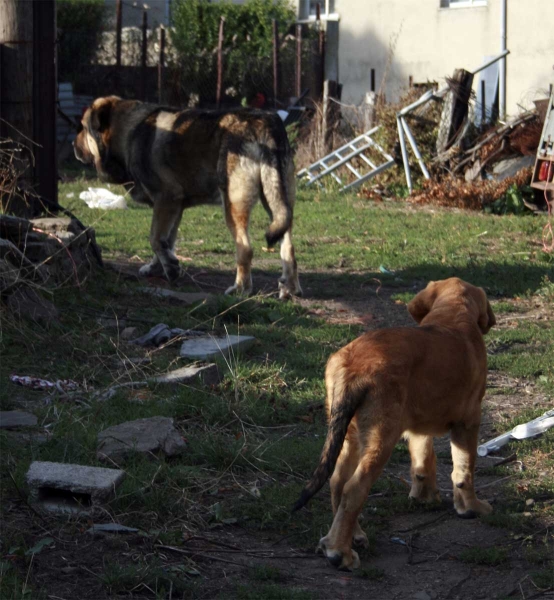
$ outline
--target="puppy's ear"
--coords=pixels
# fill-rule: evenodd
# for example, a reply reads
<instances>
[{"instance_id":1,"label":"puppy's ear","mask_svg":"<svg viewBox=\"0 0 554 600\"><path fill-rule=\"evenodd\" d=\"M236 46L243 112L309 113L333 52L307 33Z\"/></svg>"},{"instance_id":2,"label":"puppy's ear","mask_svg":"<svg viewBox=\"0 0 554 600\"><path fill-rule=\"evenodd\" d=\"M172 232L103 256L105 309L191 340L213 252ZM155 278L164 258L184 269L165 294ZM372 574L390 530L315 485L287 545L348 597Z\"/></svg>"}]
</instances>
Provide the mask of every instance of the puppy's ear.
<instances>
[{"instance_id":1,"label":"puppy's ear","mask_svg":"<svg viewBox=\"0 0 554 600\"><path fill-rule=\"evenodd\" d=\"M418 323L420 323L430 311L437 297L437 287L435 282L430 282L425 289L420 292L408 303L407 308L414 320Z\"/></svg>"},{"instance_id":2,"label":"puppy's ear","mask_svg":"<svg viewBox=\"0 0 554 600\"><path fill-rule=\"evenodd\" d=\"M485 296L486 308L482 309L478 320L478 324L483 334L486 334L496 323L496 319L489 302Z\"/></svg>"},{"instance_id":3,"label":"puppy's ear","mask_svg":"<svg viewBox=\"0 0 554 600\"><path fill-rule=\"evenodd\" d=\"M119 98L115 96L112 96L95 100L91 108L90 121L91 129L95 132L101 133L109 128L111 122L113 109Z\"/></svg>"}]
</instances>

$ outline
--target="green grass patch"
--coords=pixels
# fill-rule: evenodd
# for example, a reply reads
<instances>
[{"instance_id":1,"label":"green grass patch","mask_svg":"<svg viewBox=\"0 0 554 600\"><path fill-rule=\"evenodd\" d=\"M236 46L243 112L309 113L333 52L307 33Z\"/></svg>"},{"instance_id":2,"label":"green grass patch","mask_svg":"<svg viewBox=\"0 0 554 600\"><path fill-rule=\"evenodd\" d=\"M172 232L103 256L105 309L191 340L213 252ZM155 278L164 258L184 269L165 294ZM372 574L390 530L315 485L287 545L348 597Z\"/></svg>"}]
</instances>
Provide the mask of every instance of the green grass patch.
<instances>
[{"instance_id":1,"label":"green grass patch","mask_svg":"<svg viewBox=\"0 0 554 600\"><path fill-rule=\"evenodd\" d=\"M502 548L480 548L479 547L464 549L460 554L460 560L467 563L491 566L496 566L505 563L508 559L508 554L506 550Z\"/></svg>"}]
</instances>

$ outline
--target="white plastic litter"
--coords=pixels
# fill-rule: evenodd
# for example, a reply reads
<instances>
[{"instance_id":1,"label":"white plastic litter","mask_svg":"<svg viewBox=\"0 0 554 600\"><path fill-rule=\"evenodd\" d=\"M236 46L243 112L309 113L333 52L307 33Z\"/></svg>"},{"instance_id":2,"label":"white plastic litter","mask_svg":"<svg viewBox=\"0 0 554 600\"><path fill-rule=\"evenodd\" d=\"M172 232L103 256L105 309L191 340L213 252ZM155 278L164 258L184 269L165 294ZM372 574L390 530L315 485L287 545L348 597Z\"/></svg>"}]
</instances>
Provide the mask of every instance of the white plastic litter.
<instances>
[{"instance_id":1,"label":"white plastic litter","mask_svg":"<svg viewBox=\"0 0 554 600\"><path fill-rule=\"evenodd\" d=\"M105 210L118 209L126 209L127 205L123 195L117 195L105 188L90 188L89 186L88 191L84 191L80 193L79 198L84 201L91 208L100 208Z\"/></svg>"},{"instance_id":2,"label":"white plastic litter","mask_svg":"<svg viewBox=\"0 0 554 600\"><path fill-rule=\"evenodd\" d=\"M478 455L482 457L487 456L488 453L497 451L502 447L514 439L519 440L525 439L536 436L543 433L554 426L554 409L548 411L541 416L531 421L517 426L510 431L491 440L482 445L478 446L477 451Z\"/></svg>"}]
</instances>

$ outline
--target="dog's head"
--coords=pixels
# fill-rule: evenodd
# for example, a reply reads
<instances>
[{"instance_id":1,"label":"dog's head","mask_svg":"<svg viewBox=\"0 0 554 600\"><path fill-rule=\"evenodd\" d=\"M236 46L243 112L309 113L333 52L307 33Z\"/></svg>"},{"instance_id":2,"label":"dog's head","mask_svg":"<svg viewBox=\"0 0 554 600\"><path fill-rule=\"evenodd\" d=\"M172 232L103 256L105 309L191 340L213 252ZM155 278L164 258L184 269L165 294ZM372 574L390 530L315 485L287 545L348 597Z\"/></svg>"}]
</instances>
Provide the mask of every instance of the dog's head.
<instances>
[{"instance_id":1,"label":"dog's head","mask_svg":"<svg viewBox=\"0 0 554 600\"><path fill-rule=\"evenodd\" d=\"M431 282L408 303L408 310L417 323L421 323L433 309L441 308L447 311L449 303L455 308L463 305L473 315L482 333L486 334L497 321L483 289L472 285L458 278L454 277L441 281Z\"/></svg>"},{"instance_id":2,"label":"dog's head","mask_svg":"<svg viewBox=\"0 0 554 600\"><path fill-rule=\"evenodd\" d=\"M115 183L125 183L129 179L120 159L116 158L111 150L111 141L113 130L113 120L117 105L122 101L119 97L112 96L97 99L83 113L80 129L73 144L76 158L86 164L93 164L99 176Z\"/></svg>"}]
</instances>

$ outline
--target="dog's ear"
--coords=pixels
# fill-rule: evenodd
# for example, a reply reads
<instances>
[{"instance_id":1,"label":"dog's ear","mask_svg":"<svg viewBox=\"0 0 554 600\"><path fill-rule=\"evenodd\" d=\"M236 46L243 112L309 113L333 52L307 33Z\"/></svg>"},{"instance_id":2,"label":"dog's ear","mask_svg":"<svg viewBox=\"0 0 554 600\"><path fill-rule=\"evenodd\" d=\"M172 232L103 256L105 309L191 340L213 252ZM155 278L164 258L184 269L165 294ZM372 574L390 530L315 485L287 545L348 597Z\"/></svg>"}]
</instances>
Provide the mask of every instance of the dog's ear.
<instances>
[{"instance_id":1,"label":"dog's ear","mask_svg":"<svg viewBox=\"0 0 554 600\"><path fill-rule=\"evenodd\" d=\"M420 292L408 303L407 308L414 320L418 323L420 323L430 311L437 297L437 286L435 282L431 281L424 290Z\"/></svg>"},{"instance_id":2,"label":"dog's ear","mask_svg":"<svg viewBox=\"0 0 554 600\"><path fill-rule=\"evenodd\" d=\"M483 295L485 295L485 305L482 305L478 321L478 324L483 334L486 334L496 323L496 319L489 302L486 298L485 292L483 290Z\"/></svg>"},{"instance_id":3,"label":"dog's ear","mask_svg":"<svg viewBox=\"0 0 554 600\"><path fill-rule=\"evenodd\" d=\"M101 133L109 128L111 122L113 109L116 103L120 98L113 96L103 98L99 98L93 102L90 115L90 126L93 132Z\"/></svg>"}]
</instances>

